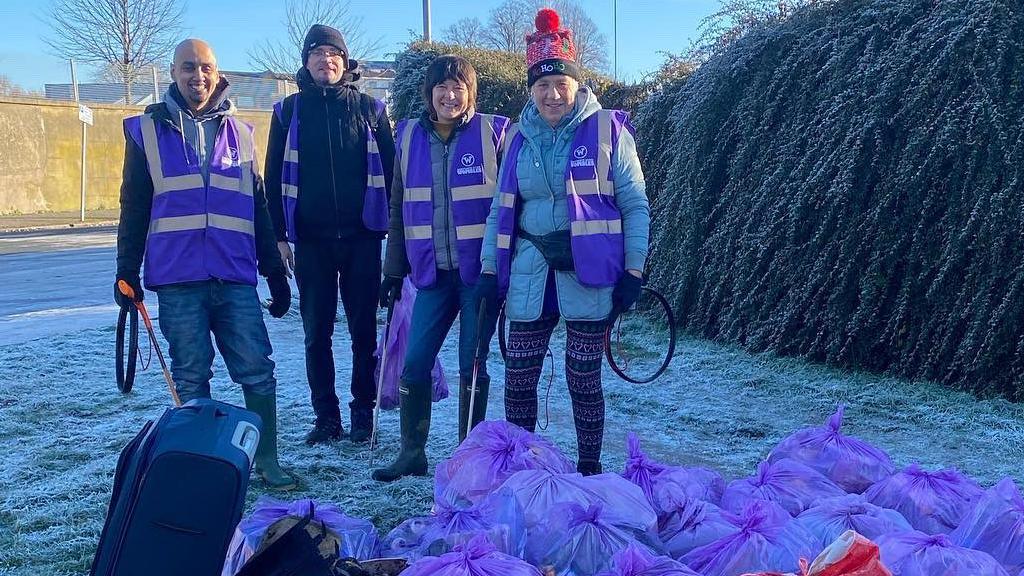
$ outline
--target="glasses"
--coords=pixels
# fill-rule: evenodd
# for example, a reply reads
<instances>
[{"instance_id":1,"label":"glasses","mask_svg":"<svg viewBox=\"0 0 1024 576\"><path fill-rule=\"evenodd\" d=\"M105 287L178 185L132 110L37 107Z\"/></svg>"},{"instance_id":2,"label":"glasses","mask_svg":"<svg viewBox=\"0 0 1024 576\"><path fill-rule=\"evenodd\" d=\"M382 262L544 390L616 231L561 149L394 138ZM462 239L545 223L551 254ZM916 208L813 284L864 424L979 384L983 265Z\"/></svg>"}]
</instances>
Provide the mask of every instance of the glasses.
<instances>
[{"instance_id":1,"label":"glasses","mask_svg":"<svg viewBox=\"0 0 1024 576\"><path fill-rule=\"evenodd\" d=\"M338 50L334 49L317 48L317 49L311 51L309 55L322 60L331 59L339 59L343 57L344 53Z\"/></svg>"}]
</instances>

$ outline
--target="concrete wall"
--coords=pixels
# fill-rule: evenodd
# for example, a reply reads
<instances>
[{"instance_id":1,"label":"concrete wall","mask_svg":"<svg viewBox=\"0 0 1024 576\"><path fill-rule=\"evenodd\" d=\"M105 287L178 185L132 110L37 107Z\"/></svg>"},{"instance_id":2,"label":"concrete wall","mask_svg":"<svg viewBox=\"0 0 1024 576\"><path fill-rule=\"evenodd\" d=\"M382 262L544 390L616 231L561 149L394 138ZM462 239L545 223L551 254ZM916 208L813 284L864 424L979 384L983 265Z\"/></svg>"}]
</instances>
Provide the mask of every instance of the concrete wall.
<instances>
[{"instance_id":1,"label":"concrete wall","mask_svg":"<svg viewBox=\"0 0 1024 576\"><path fill-rule=\"evenodd\" d=\"M78 119L78 109L76 103L31 99L0 97L0 214L79 210L80 204L81 145L81 124ZM86 209L117 209L124 152L123 118L142 113L142 107L93 104L94 124L88 128L86 165L87 171L86 194ZM271 111L246 111L239 112L239 117L255 126L258 157L263 164Z\"/></svg>"}]
</instances>

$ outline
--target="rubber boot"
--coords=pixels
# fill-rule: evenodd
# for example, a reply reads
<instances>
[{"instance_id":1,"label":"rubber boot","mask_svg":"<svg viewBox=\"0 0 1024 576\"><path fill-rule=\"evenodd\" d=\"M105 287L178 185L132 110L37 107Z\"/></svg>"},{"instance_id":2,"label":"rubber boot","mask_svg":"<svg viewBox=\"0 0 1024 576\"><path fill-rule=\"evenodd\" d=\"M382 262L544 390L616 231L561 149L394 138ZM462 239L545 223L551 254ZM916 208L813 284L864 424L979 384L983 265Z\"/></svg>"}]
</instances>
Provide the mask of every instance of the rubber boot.
<instances>
[{"instance_id":1,"label":"rubber boot","mask_svg":"<svg viewBox=\"0 0 1024 576\"><path fill-rule=\"evenodd\" d=\"M462 377L460 381L459 410L459 424L458 435L460 445L464 439L465 441L470 402L470 393L472 389L472 378ZM485 420L489 390L490 379L488 376L478 375L476 390L476 399L473 406L473 416L472 427Z\"/></svg>"},{"instance_id":2,"label":"rubber boot","mask_svg":"<svg viewBox=\"0 0 1024 576\"><path fill-rule=\"evenodd\" d=\"M273 490L285 491L295 489L299 484L293 476L281 468L278 461L277 434L276 394L262 395L244 391L243 395L245 400L246 408L260 416L263 425L259 442L254 459L254 468L256 472L263 480L266 486Z\"/></svg>"},{"instance_id":3,"label":"rubber boot","mask_svg":"<svg viewBox=\"0 0 1024 576\"><path fill-rule=\"evenodd\" d=\"M395 461L387 467L372 471L372 479L383 482L392 482L404 476L426 476L428 464L425 451L431 416L431 382L413 387L402 381L400 388L400 411L401 445L400 452Z\"/></svg>"}]
</instances>

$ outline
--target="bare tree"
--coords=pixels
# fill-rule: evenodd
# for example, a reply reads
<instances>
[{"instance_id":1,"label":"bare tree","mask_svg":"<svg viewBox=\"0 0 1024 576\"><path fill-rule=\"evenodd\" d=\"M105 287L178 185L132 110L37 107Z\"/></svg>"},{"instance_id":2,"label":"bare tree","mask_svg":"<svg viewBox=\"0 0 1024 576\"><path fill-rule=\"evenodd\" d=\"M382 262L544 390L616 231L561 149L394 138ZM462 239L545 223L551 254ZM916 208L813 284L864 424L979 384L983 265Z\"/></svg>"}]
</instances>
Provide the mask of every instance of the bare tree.
<instances>
[{"instance_id":1,"label":"bare tree","mask_svg":"<svg viewBox=\"0 0 1024 576\"><path fill-rule=\"evenodd\" d=\"M442 34L444 41L448 43L472 47L479 47L483 45L484 24L477 18L473 18L463 18L455 22L444 30Z\"/></svg>"},{"instance_id":2,"label":"bare tree","mask_svg":"<svg viewBox=\"0 0 1024 576\"><path fill-rule=\"evenodd\" d=\"M285 0L285 16L282 22L285 28L285 39L265 40L248 52L250 63L254 67L280 74L290 74L302 67L301 55L304 38L310 27L315 24L322 24L334 27L342 32L351 56L357 59L375 56L381 51L383 44L383 36L371 36L367 33L362 16L353 15L349 0Z\"/></svg>"},{"instance_id":3,"label":"bare tree","mask_svg":"<svg viewBox=\"0 0 1024 576\"><path fill-rule=\"evenodd\" d=\"M609 49L607 37L600 30L592 18L588 15L580 2L576 0L556 0L550 4L559 12L563 26L572 30L577 53L576 61L589 70L602 71L607 71L609 60L608 55Z\"/></svg>"},{"instance_id":4,"label":"bare tree","mask_svg":"<svg viewBox=\"0 0 1024 576\"><path fill-rule=\"evenodd\" d=\"M545 6L550 6L559 12L562 27L571 29L577 51L576 61L590 70L606 70L608 63L608 40L588 14L579 0L506 0L490 11L482 37L484 45L493 49L521 53L526 52L526 42L525 37L536 30L534 21L537 10Z\"/></svg>"},{"instance_id":5,"label":"bare tree","mask_svg":"<svg viewBox=\"0 0 1024 576\"><path fill-rule=\"evenodd\" d=\"M132 103L131 86L149 66L167 57L180 37L185 4L178 0L54 0L46 19L50 29L46 42L61 55L84 63L95 64L109 69L124 86L126 103Z\"/></svg>"},{"instance_id":6,"label":"bare tree","mask_svg":"<svg viewBox=\"0 0 1024 576\"><path fill-rule=\"evenodd\" d=\"M35 96L37 93L26 89L17 84L6 75L0 73L0 96Z\"/></svg>"}]
</instances>

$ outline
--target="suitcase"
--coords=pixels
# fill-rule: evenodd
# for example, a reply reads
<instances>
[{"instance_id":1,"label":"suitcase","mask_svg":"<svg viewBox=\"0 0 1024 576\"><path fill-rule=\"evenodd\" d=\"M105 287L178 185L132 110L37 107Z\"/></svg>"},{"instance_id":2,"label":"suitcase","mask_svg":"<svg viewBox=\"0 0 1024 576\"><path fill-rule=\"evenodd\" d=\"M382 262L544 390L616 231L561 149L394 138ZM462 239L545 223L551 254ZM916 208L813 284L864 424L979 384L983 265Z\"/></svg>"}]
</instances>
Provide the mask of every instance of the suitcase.
<instances>
[{"instance_id":1,"label":"suitcase","mask_svg":"<svg viewBox=\"0 0 1024 576\"><path fill-rule=\"evenodd\" d=\"M253 454L259 441L261 422L256 414L231 405L202 398L166 411L158 421L149 421L121 453L116 469L111 499L90 576L219 576L230 539L243 511Z\"/></svg>"}]
</instances>

